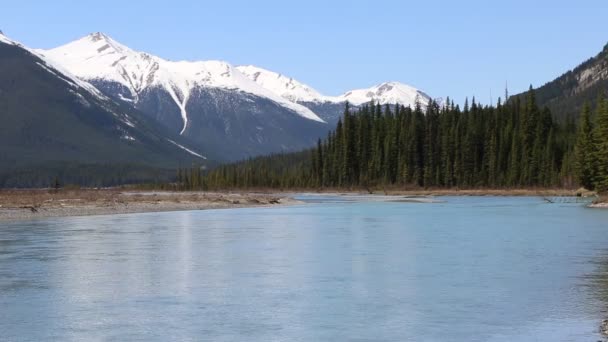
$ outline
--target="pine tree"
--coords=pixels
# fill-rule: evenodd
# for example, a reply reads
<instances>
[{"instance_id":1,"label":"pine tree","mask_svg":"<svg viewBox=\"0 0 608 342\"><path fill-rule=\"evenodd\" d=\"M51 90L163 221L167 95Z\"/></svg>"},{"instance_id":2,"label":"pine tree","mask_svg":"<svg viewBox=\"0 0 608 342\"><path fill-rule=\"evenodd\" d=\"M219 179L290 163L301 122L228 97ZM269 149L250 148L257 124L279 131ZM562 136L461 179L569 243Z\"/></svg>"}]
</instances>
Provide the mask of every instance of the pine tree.
<instances>
[{"instance_id":1,"label":"pine tree","mask_svg":"<svg viewBox=\"0 0 608 342\"><path fill-rule=\"evenodd\" d=\"M317 145L316 154L314 154L316 161L316 168L315 172L316 180L316 186L323 186L324 183L323 178L324 161L323 152L323 148L322 143L320 138L317 143Z\"/></svg>"},{"instance_id":2,"label":"pine tree","mask_svg":"<svg viewBox=\"0 0 608 342\"><path fill-rule=\"evenodd\" d=\"M595 176L595 185L598 191L603 192L608 191L608 101L601 97L597 102L597 117L594 137L595 141L596 164L597 172Z\"/></svg>"},{"instance_id":3,"label":"pine tree","mask_svg":"<svg viewBox=\"0 0 608 342\"><path fill-rule=\"evenodd\" d=\"M594 132L593 125L591 121L591 110L589 104L586 103L583 109L579 125L575 150L576 170L577 179L580 185L588 189L593 189L595 185L594 183L596 175L596 165L595 161L596 153L596 148L594 142Z\"/></svg>"},{"instance_id":4,"label":"pine tree","mask_svg":"<svg viewBox=\"0 0 608 342\"><path fill-rule=\"evenodd\" d=\"M59 191L60 187L61 189L61 184L58 177L56 176L53 181L52 188L53 188L55 192Z\"/></svg>"}]
</instances>

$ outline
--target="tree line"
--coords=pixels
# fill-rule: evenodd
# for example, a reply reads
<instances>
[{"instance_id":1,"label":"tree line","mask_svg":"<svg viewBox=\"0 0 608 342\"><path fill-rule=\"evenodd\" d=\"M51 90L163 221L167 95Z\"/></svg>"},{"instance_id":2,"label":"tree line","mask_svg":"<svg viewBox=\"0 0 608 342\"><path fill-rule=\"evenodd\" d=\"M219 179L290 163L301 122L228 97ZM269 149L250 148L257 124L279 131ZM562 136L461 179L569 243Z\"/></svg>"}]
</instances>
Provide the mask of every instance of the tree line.
<instances>
[{"instance_id":1,"label":"tree line","mask_svg":"<svg viewBox=\"0 0 608 342\"><path fill-rule=\"evenodd\" d=\"M593 189L603 192L608 191L608 100L600 96L597 102L595 113L593 113L589 104L585 104L581 114L575 149L576 161L575 166L579 184L588 189Z\"/></svg>"},{"instance_id":2,"label":"tree line","mask_svg":"<svg viewBox=\"0 0 608 342\"><path fill-rule=\"evenodd\" d=\"M537 107L534 89L530 89L525 95L512 98L502 104L500 98L494 107L466 101L462 109L448 98L442 105L433 101L425 108L418 103L413 107L372 104L361 107L354 111L347 105L337 127L323 140L319 140L316 147L300 152L259 157L201 172L199 167L178 171L178 185L186 189L265 188L370 188L382 186L412 187L475 188L556 187L573 187L579 184L589 189L608 190L608 102L600 98L594 117L589 106L585 106L578 125L572 120L556 122L548 109Z\"/></svg>"}]
</instances>

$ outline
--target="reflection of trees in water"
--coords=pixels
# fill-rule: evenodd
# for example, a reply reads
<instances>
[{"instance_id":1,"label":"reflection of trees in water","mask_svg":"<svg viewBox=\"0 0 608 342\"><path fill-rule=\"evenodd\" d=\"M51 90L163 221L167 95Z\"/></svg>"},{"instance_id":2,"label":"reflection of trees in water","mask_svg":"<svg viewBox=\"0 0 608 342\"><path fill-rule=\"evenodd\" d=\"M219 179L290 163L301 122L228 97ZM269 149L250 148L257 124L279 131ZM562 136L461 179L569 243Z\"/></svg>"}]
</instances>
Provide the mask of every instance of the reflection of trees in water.
<instances>
[{"instance_id":1,"label":"reflection of trees in water","mask_svg":"<svg viewBox=\"0 0 608 342\"><path fill-rule=\"evenodd\" d=\"M603 304L602 308L603 308L602 312L606 313L608 309L608 255L603 255L596 263L596 270L590 275L586 277L589 281L589 285L592 287L594 298L600 300Z\"/></svg>"}]
</instances>

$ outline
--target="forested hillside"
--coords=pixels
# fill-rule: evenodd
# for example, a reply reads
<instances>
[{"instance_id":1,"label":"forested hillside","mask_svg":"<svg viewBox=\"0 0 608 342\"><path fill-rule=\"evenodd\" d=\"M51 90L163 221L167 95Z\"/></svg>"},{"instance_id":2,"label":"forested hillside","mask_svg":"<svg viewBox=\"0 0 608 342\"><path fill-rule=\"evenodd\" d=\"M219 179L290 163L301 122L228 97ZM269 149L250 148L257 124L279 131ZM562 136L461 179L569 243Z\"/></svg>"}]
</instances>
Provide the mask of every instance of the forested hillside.
<instances>
[{"instance_id":1,"label":"forested hillside","mask_svg":"<svg viewBox=\"0 0 608 342\"><path fill-rule=\"evenodd\" d=\"M565 121L569 119L577 118L581 111L584 103L587 102L594 106L600 95L606 96L608 87L608 43L599 54L594 57L587 60L572 70L565 73L556 79L536 89L537 104L541 107L548 107L552 112L555 118L561 121Z\"/></svg>"},{"instance_id":2,"label":"forested hillside","mask_svg":"<svg viewBox=\"0 0 608 342\"><path fill-rule=\"evenodd\" d=\"M269 156L223 166L201 175L181 170L180 182L192 186L194 178L197 186L206 188L257 187L284 188L303 188L336 187L341 188L387 186L412 187L454 187L465 188L486 187L501 188L524 187L572 187L583 184L590 188L602 188L608 180L608 117L606 102L600 99L596 117L588 119L598 123L591 128L590 145L574 148L577 143L577 127L572 123L557 123L548 108L538 108L534 90L530 89L528 93L505 104L499 103L496 107L482 106L473 101L464 105L462 109L449 100L441 107L436 104L430 105L424 113L419 106L412 108L400 106L395 107L372 105L353 113L347 108L335 131L313 149L295 154ZM581 182L580 153L589 150L593 160L593 180L587 184Z\"/></svg>"}]
</instances>

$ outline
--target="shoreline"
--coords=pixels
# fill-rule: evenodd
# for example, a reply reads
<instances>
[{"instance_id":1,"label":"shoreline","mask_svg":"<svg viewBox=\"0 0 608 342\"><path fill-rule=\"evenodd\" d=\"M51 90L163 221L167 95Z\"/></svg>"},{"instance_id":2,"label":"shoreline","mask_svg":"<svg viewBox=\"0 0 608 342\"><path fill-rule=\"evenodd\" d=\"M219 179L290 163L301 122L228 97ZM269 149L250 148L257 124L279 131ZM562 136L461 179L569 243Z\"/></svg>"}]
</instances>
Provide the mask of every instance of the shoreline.
<instances>
[{"instance_id":1,"label":"shoreline","mask_svg":"<svg viewBox=\"0 0 608 342\"><path fill-rule=\"evenodd\" d=\"M259 188L249 188L247 192L266 194L292 194L297 193L316 194L339 195L375 195L398 196L493 196L536 197L549 196L560 197L576 197L578 193L586 197L593 192L571 189L535 188L529 189L524 188L502 189L485 188L475 189L456 189L434 188L424 189L412 188L408 189L392 188L376 188L372 189L356 188L347 189L341 188L329 188L317 189L305 188L283 189ZM228 193L234 192L238 193L239 189L216 189L212 191Z\"/></svg>"},{"instance_id":2,"label":"shoreline","mask_svg":"<svg viewBox=\"0 0 608 342\"><path fill-rule=\"evenodd\" d=\"M0 222L7 222L24 221L57 217L70 217L125 214L223 209L282 206L299 204L303 203L287 196L276 194L264 194L251 192L235 193L195 192L139 191L110 189L101 190L62 190L55 192L47 190L6 190L0 191Z\"/></svg>"},{"instance_id":3,"label":"shoreline","mask_svg":"<svg viewBox=\"0 0 608 342\"><path fill-rule=\"evenodd\" d=\"M386 189L388 190L362 191L342 191L338 190L334 191L325 191L311 192L309 193L347 194L370 195L403 196L494 196L517 197L561 197L575 197L577 193L575 190L547 189L460 189L432 189L412 190Z\"/></svg>"},{"instance_id":4,"label":"shoreline","mask_svg":"<svg viewBox=\"0 0 608 342\"><path fill-rule=\"evenodd\" d=\"M608 197L604 195L602 196L601 196L589 206L590 208L607 209L608 209Z\"/></svg>"},{"instance_id":5,"label":"shoreline","mask_svg":"<svg viewBox=\"0 0 608 342\"><path fill-rule=\"evenodd\" d=\"M259 189L252 189L248 191L239 191L233 190L205 192L201 191L183 192L127 189L123 188L114 188L110 189L63 189L56 191L47 189L25 190L0 190L0 222L32 220L42 218L104 215L161 212L241 208L283 206L304 203L293 199L294 193L345 196L395 196L413 197L470 196L500 196L547 197L576 196L581 191L561 189L471 189L467 190L455 189L391 189L371 191L365 190L325 189L320 190L304 189L289 190ZM589 204L590 208L608 209L608 203L601 200L597 203Z\"/></svg>"}]
</instances>

